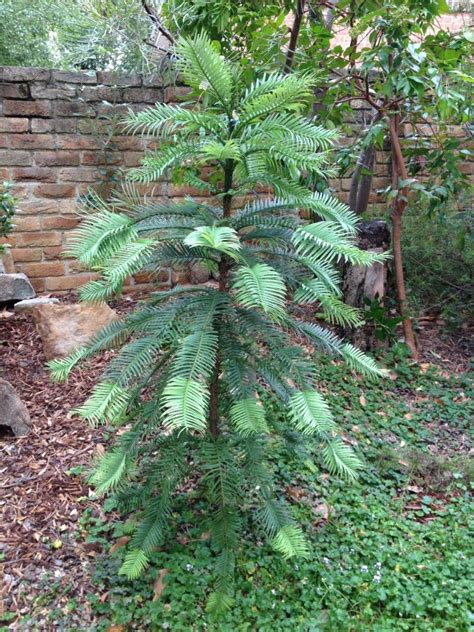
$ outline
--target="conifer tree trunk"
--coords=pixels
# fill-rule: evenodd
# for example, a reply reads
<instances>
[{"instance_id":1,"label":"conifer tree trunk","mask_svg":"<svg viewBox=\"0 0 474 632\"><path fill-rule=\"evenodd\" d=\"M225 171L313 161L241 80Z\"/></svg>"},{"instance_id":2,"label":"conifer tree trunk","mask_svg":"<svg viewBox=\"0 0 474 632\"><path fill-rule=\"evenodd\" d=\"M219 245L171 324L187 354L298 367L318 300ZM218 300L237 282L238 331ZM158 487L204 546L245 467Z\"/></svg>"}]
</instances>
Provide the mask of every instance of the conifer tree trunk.
<instances>
[{"instance_id":1,"label":"conifer tree trunk","mask_svg":"<svg viewBox=\"0 0 474 632\"><path fill-rule=\"evenodd\" d=\"M396 285L398 298L399 312L402 319L402 323L405 341L411 352L414 359L418 361L418 355L412 321L407 312L407 303L401 244L402 218L407 205L407 200L408 190L405 185L398 193L393 202L392 213L392 243ZM398 189L398 179L407 180L408 175L398 135L399 128L398 119L398 115L390 115L390 132L392 151L392 185L394 189Z\"/></svg>"},{"instance_id":2,"label":"conifer tree trunk","mask_svg":"<svg viewBox=\"0 0 474 632\"><path fill-rule=\"evenodd\" d=\"M218 385L221 366L221 359L219 353L217 353L214 377L210 386L209 430L212 437L216 439L219 433L218 422ZM232 194L228 193L232 188L232 180L234 168L234 162L227 159L224 171L224 190L225 194L223 197L223 217L230 217L232 210ZM219 291L223 292L227 291L229 265L228 258L222 254L219 266Z\"/></svg>"}]
</instances>

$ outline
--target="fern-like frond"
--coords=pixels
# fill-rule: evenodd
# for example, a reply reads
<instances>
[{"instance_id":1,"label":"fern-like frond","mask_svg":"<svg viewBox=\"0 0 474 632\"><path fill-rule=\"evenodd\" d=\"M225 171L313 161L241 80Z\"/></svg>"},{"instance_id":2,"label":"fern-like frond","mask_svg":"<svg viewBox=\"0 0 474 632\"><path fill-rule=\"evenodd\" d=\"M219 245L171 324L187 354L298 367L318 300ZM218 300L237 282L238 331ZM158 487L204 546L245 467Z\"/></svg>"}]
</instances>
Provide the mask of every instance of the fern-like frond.
<instances>
[{"instance_id":1,"label":"fern-like frond","mask_svg":"<svg viewBox=\"0 0 474 632\"><path fill-rule=\"evenodd\" d=\"M268 432L268 427L265 421L265 416L263 407L257 400L248 398L234 403L231 408L229 413L231 422L242 436L248 436Z\"/></svg>"},{"instance_id":2,"label":"fern-like frond","mask_svg":"<svg viewBox=\"0 0 474 632\"><path fill-rule=\"evenodd\" d=\"M344 343L341 348L341 353L346 363L354 370L361 373L365 376L369 378L385 377L387 374L387 370L380 368L372 358L360 350L349 343Z\"/></svg>"},{"instance_id":3,"label":"fern-like frond","mask_svg":"<svg viewBox=\"0 0 474 632\"><path fill-rule=\"evenodd\" d=\"M323 451L323 457L325 465L330 473L339 474L349 480L357 477L357 471L362 468L362 463L350 446L345 443L341 439L337 438L327 443Z\"/></svg>"},{"instance_id":4,"label":"fern-like frond","mask_svg":"<svg viewBox=\"0 0 474 632\"><path fill-rule=\"evenodd\" d=\"M278 531L272 542L273 548L281 554L285 559L289 559L293 557L298 557L305 558L309 557L309 551L307 543L302 531L299 527L292 525L286 525Z\"/></svg>"},{"instance_id":5,"label":"fern-like frond","mask_svg":"<svg viewBox=\"0 0 474 632\"><path fill-rule=\"evenodd\" d=\"M229 227L211 226L201 226L196 228L184 238L183 243L191 248L210 248L226 254L232 258L236 258L236 254L241 248L241 244L238 235L234 229Z\"/></svg>"},{"instance_id":6,"label":"fern-like frond","mask_svg":"<svg viewBox=\"0 0 474 632\"><path fill-rule=\"evenodd\" d=\"M110 422L115 423L122 421L128 405L129 397L129 393L116 383L110 382L101 382L94 387L92 394L83 405L71 411L93 424Z\"/></svg>"},{"instance_id":7,"label":"fern-like frond","mask_svg":"<svg viewBox=\"0 0 474 632\"><path fill-rule=\"evenodd\" d=\"M178 105L161 103L157 103L152 107L150 107L138 113L130 112L124 128L128 132L157 137L162 136L166 138L175 131L180 130L190 133L203 129L211 133L222 134L226 131L225 121L223 117L218 115L201 111L191 110Z\"/></svg>"},{"instance_id":8,"label":"fern-like frond","mask_svg":"<svg viewBox=\"0 0 474 632\"><path fill-rule=\"evenodd\" d=\"M315 391L302 391L294 394L289 401L289 406L290 418L296 430L306 434L325 434L334 430L335 426L332 414L327 403L321 395Z\"/></svg>"},{"instance_id":9,"label":"fern-like frond","mask_svg":"<svg viewBox=\"0 0 474 632\"><path fill-rule=\"evenodd\" d=\"M163 392L162 403L163 423L173 429L182 430L193 430L202 433L206 430L206 421L209 395L206 387L201 383L178 375L169 380Z\"/></svg>"},{"instance_id":10,"label":"fern-like frond","mask_svg":"<svg viewBox=\"0 0 474 632\"><path fill-rule=\"evenodd\" d=\"M236 301L247 308L256 307L260 308L274 318L279 319L283 316L286 294L286 287L282 278L271 266L262 263L249 267L242 266L237 269L233 281L233 286L236 291Z\"/></svg>"},{"instance_id":11,"label":"fern-like frond","mask_svg":"<svg viewBox=\"0 0 474 632\"><path fill-rule=\"evenodd\" d=\"M233 91L233 82L230 70L226 62L216 50L207 35L200 33L191 38L181 38L175 50L178 56L178 66L186 83L198 92L208 92L217 100L226 111L230 113L232 107L231 98Z\"/></svg>"},{"instance_id":12,"label":"fern-like frond","mask_svg":"<svg viewBox=\"0 0 474 632\"><path fill-rule=\"evenodd\" d=\"M322 259L330 260L334 259L338 261L342 259L354 265L369 266L375 262L382 261L387 257L379 254L362 250L353 244L346 231L339 225L333 222L327 221L319 222L299 227L295 232L293 238L293 243L299 255L312 261L317 262Z\"/></svg>"}]
</instances>

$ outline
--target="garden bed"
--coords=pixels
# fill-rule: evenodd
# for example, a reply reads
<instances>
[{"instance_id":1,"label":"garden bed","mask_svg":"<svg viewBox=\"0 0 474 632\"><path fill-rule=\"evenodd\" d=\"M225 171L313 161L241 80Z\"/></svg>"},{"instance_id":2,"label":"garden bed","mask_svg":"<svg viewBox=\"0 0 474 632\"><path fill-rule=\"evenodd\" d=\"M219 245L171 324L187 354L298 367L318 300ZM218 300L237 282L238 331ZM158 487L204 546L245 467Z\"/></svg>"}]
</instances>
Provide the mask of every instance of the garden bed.
<instances>
[{"instance_id":1,"label":"garden bed","mask_svg":"<svg viewBox=\"0 0 474 632\"><path fill-rule=\"evenodd\" d=\"M15 314L0 321L2 336L0 375L12 382L30 411L34 428L26 438L14 438L6 434L0 439L2 488L0 552L3 559L4 582L0 611L13 629L54 629L60 623L69 630L107 629L108 625L118 625L120 629L148 629L136 620L128 620L121 610L127 611L132 585L106 577L107 560L103 556L112 541L113 514L104 515L101 504L89 498L91 492L79 473L95 454L101 454L108 439L103 429L92 429L68 411L82 402L107 362L107 354L76 371L65 385L52 384L45 369L40 341L29 316ZM465 423L468 404L467 382L463 373L467 367L467 352L463 339L449 338L441 340L435 324L426 319L421 334L425 360L418 371L401 362L393 376L397 379L375 387L359 382L351 382L347 374L339 374L340 389L331 399L345 430L378 473L401 469L390 495L400 506L400 520L416 524L442 521L444 508L454 507L464 492L456 483L465 484L465 469L471 445ZM290 501L312 530L311 539L318 547L318 537L338 550L337 521L341 517L337 483L332 491L326 480L321 491L314 476L300 477L285 490ZM133 589L140 599L150 602L161 617L176 621L176 630L186 630L192 619L173 615L176 604L183 609L183 592L164 591L163 603L152 602L153 583L148 577ZM184 549L165 554L176 584L183 585L171 560L185 560ZM240 609L240 617L247 617L254 625L267 625L251 610ZM206 621L202 600L190 609L201 623ZM375 482L375 499L379 493L381 509L386 500L381 491L388 481ZM424 449L429 463L425 468L419 458L414 468L413 455ZM135 301L125 300L115 306L119 312L128 311ZM270 561L266 554L255 565L262 573ZM282 574L276 582L285 582L285 567L278 563L276 572ZM347 502L357 512L357 490ZM329 363L326 369L328 378L340 368ZM358 528L371 530L360 515ZM441 459L444 464L438 468L428 455ZM281 482L290 476L282 463ZM158 576L159 568L155 565L149 577ZM91 579L94 569L99 569L99 578ZM266 616L273 611L271 604L266 604ZM458 470L463 472L457 480L452 474ZM328 609L321 597L321 612ZM451 473L440 478L439 469ZM329 621L335 616L329 605ZM296 614L288 615L296 626ZM444 513L453 521L450 508ZM191 590L189 582L183 581L187 590ZM114 619L115 607L121 615ZM262 590L266 583L260 576ZM429 363L437 362L438 370Z\"/></svg>"}]
</instances>

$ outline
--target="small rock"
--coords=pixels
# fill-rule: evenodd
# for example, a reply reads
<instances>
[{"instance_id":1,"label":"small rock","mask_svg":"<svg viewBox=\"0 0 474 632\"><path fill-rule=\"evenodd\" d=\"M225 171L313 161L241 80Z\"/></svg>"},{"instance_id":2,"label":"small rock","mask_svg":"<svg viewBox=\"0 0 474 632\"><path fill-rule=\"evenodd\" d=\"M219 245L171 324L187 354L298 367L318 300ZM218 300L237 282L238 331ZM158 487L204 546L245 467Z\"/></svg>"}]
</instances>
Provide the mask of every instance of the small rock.
<instances>
[{"instance_id":1,"label":"small rock","mask_svg":"<svg viewBox=\"0 0 474 632\"><path fill-rule=\"evenodd\" d=\"M24 300L17 302L14 306L14 311L17 312L23 311L22 312L28 311L36 307L43 305L52 304L56 304L60 302L59 299L51 297L40 297L31 299Z\"/></svg>"},{"instance_id":2,"label":"small rock","mask_svg":"<svg viewBox=\"0 0 474 632\"><path fill-rule=\"evenodd\" d=\"M36 306L30 310L42 341L44 354L47 360L66 356L85 344L99 331L118 317L115 311L105 304L94 305L89 303L67 304L53 304L49 303Z\"/></svg>"},{"instance_id":3,"label":"small rock","mask_svg":"<svg viewBox=\"0 0 474 632\"><path fill-rule=\"evenodd\" d=\"M21 300L34 298L36 295L34 290L26 275L22 273L17 273L15 274L0 274L0 303L4 302L16 302Z\"/></svg>"},{"instance_id":4,"label":"small rock","mask_svg":"<svg viewBox=\"0 0 474 632\"><path fill-rule=\"evenodd\" d=\"M12 385L4 379L0 378L0 425L10 427L15 436L24 436L28 434L30 430L31 422L30 416L26 407L19 397Z\"/></svg>"}]
</instances>

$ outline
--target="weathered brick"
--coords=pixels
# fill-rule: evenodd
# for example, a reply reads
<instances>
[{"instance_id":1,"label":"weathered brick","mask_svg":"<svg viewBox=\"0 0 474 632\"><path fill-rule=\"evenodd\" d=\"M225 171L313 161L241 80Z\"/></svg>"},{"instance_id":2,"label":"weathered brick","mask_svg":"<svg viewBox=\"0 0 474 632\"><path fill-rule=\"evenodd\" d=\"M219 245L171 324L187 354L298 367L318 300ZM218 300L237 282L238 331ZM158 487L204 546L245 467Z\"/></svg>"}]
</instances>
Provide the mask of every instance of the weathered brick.
<instances>
[{"instance_id":1,"label":"weathered brick","mask_svg":"<svg viewBox=\"0 0 474 632\"><path fill-rule=\"evenodd\" d=\"M81 88L79 93L81 99L87 102L108 101L113 103L116 102L121 102L122 98L122 89L118 87L98 86L91 87L85 87Z\"/></svg>"},{"instance_id":2,"label":"weathered brick","mask_svg":"<svg viewBox=\"0 0 474 632\"><path fill-rule=\"evenodd\" d=\"M8 147L9 145L9 141L10 135L4 134L0 134L0 148L2 148L3 149Z\"/></svg>"},{"instance_id":3,"label":"weathered brick","mask_svg":"<svg viewBox=\"0 0 474 632\"><path fill-rule=\"evenodd\" d=\"M22 167L24 168L17 167L12 170L12 178L16 181L20 181L31 180L43 182L55 182L56 178L56 174L55 171L49 168L37 167Z\"/></svg>"},{"instance_id":4,"label":"weathered brick","mask_svg":"<svg viewBox=\"0 0 474 632\"><path fill-rule=\"evenodd\" d=\"M93 165L114 165L119 164L122 160L121 155L111 152L99 151L89 152L83 152L81 158L81 164L90 166Z\"/></svg>"},{"instance_id":5,"label":"weathered brick","mask_svg":"<svg viewBox=\"0 0 474 632\"><path fill-rule=\"evenodd\" d=\"M43 248L42 251L43 255L46 260L54 260L58 259L61 255L63 251L63 246L61 245L62 246L47 247Z\"/></svg>"},{"instance_id":6,"label":"weathered brick","mask_svg":"<svg viewBox=\"0 0 474 632\"><path fill-rule=\"evenodd\" d=\"M31 131L35 133L42 133L55 132L58 134L71 134L76 132L77 128L77 119L71 118L62 118L58 119L31 119Z\"/></svg>"},{"instance_id":7,"label":"weathered brick","mask_svg":"<svg viewBox=\"0 0 474 632\"><path fill-rule=\"evenodd\" d=\"M37 247L44 246L59 246L62 242L62 237L60 232L40 232L18 233L20 232L14 234L16 241L16 247L29 246L29 245Z\"/></svg>"},{"instance_id":8,"label":"weathered brick","mask_svg":"<svg viewBox=\"0 0 474 632\"><path fill-rule=\"evenodd\" d=\"M26 116L48 118L51 114L50 102L46 101L33 101L11 100L4 100L3 111L4 116Z\"/></svg>"},{"instance_id":9,"label":"weathered brick","mask_svg":"<svg viewBox=\"0 0 474 632\"><path fill-rule=\"evenodd\" d=\"M95 110L91 106L86 103L78 101L59 101L54 103L54 107L55 115L61 117L95 117Z\"/></svg>"},{"instance_id":10,"label":"weathered brick","mask_svg":"<svg viewBox=\"0 0 474 632\"><path fill-rule=\"evenodd\" d=\"M124 165L127 167L135 167L141 165L143 160L144 156L143 152L126 152L123 157Z\"/></svg>"},{"instance_id":11,"label":"weathered brick","mask_svg":"<svg viewBox=\"0 0 474 632\"><path fill-rule=\"evenodd\" d=\"M29 188L27 185L14 183L12 188L12 192L14 196L18 201L23 200L29 196Z\"/></svg>"},{"instance_id":12,"label":"weathered brick","mask_svg":"<svg viewBox=\"0 0 474 632\"><path fill-rule=\"evenodd\" d=\"M79 155L77 152L57 151L53 151L49 152L35 152L35 163L39 166L75 166L79 165Z\"/></svg>"},{"instance_id":13,"label":"weathered brick","mask_svg":"<svg viewBox=\"0 0 474 632\"><path fill-rule=\"evenodd\" d=\"M79 203L77 199L72 198L70 199L63 199L58 202L58 210L61 215L72 214L77 214Z\"/></svg>"},{"instance_id":14,"label":"weathered brick","mask_svg":"<svg viewBox=\"0 0 474 632\"><path fill-rule=\"evenodd\" d=\"M89 150L96 149L100 149L101 145L98 139L91 135L87 135L83 136L75 134L63 134L58 136L57 137L57 145L58 149L80 150L83 149Z\"/></svg>"},{"instance_id":15,"label":"weathered brick","mask_svg":"<svg viewBox=\"0 0 474 632\"><path fill-rule=\"evenodd\" d=\"M73 184L42 184L37 186L33 189L33 193L35 197L40 198L68 198L76 196L76 186Z\"/></svg>"},{"instance_id":16,"label":"weathered brick","mask_svg":"<svg viewBox=\"0 0 474 632\"><path fill-rule=\"evenodd\" d=\"M59 181L74 182L94 182L98 180L99 175L96 169L87 167L70 168L66 168L60 169L58 176Z\"/></svg>"},{"instance_id":17,"label":"weathered brick","mask_svg":"<svg viewBox=\"0 0 474 632\"><path fill-rule=\"evenodd\" d=\"M0 165L5 166L15 166L24 167L32 165L32 154L28 152L22 151L0 151Z\"/></svg>"},{"instance_id":18,"label":"weathered brick","mask_svg":"<svg viewBox=\"0 0 474 632\"><path fill-rule=\"evenodd\" d=\"M29 278L48 277L54 277L63 276L65 273L65 265L63 261L56 261L54 262L26 263L22 265L22 270Z\"/></svg>"},{"instance_id":19,"label":"weathered brick","mask_svg":"<svg viewBox=\"0 0 474 632\"><path fill-rule=\"evenodd\" d=\"M13 133L23 133L28 131L29 127L29 120L26 118L0 118L0 132Z\"/></svg>"},{"instance_id":20,"label":"weathered brick","mask_svg":"<svg viewBox=\"0 0 474 632\"><path fill-rule=\"evenodd\" d=\"M142 138L137 136L117 136L112 139L114 144L120 151L143 151L145 146L146 141Z\"/></svg>"},{"instance_id":21,"label":"weathered brick","mask_svg":"<svg viewBox=\"0 0 474 632\"><path fill-rule=\"evenodd\" d=\"M83 264L76 260L71 260L66 262L66 269L67 273L72 274L83 272L85 271Z\"/></svg>"},{"instance_id":22,"label":"weathered brick","mask_svg":"<svg viewBox=\"0 0 474 632\"><path fill-rule=\"evenodd\" d=\"M190 91L189 87L180 86L178 87L169 87L165 89L164 94L164 102L167 103L178 102L183 100L189 95Z\"/></svg>"},{"instance_id":23,"label":"weathered brick","mask_svg":"<svg viewBox=\"0 0 474 632\"><path fill-rule=\"evenodd\" d=\"M458 167L460 172L465 174L468 175L474 175L474 162L463 162Z\"/></svg>"},{"instance_id":24,"label":"weathered brick","mask_svg":"<svg viewBox=\"0 0 474 632\"><path fill-rule=\"evenodd\" d=\"M61 82L92 85L97 83L97 78L95 73L80 72L57 71L53 71L53 80Z\"/></svg>"},{"instance_id":25,"label":"weathered brick","mask_svg":"<svg viewBox=\"0 0 474 632\"><path fill-rule=\"evenodd\" d=\"M38 293L44 292L46 288L45 285L45 280L41 278L32 278L30 281L35 291Z\"/></svg>"},{"instance_id":26,"label":"weathered brick","mask_svg":"<svg viewBox=\"0 0 474 632\"><path fill-rule=\"evenodd\" d=\"M29 97L28 84L24 83L14 84L0 84L0 97L8 99L25 99Z\"/></svg>"},{"instance_id":27,"label":"weathered brick","mask_svg":"<svg viewBox=\"0 0 474 632\"><path fill-rule=\"evenodd\" d=\"M55 121L52 119L37 119L33 118L31 121L31 131L36 134L39 134L53 132L55 131Z\"/></svg>"},{"instance_id":28,"label":"weathered brick","mask_svg":"<svg viewBox=\"0 0 474 632\"><path fill-rule=\"evenodd\" d=\"M72 216L58 216L50 215L42 218L42 227L44 230L55 229L71 229L75 228L78 224L80 220L78 217Z\"/></svg>"},{"instance_id":29,"label":"weathered brick","mask_svg":"<svg viewBox=\"0 0 474 632\"><path fill-rule=\"evenodd\" d=\"M51 71L48 69L19 67L2 67L2 78L4 82L16 82L33 81L37 80L42 81L47 81L51 75Z\"/></svg>"},{"instance_id":30,"label":"weathered brick","mask_svg":"<svg viewBox=\"0 0 474 632\"><path fill-rule=\"evenodd\" d=\"M97 116L102 117L120 116L121 115L125 117L128 113L130 109L134 110L136 108L136 104L123 104L125 103L113 104L104 101L97 103L96 110ZM104 122L108 125L103 129L110 129L111 124L109 120Z\"/></svg>"},{"instance_id":31,"label":"weathered brick","mask_svg":"<svg viewBox=\"0 0 474 632\"><path fill-rule=\"evenodd\" d=\"M158 88L127 88L123 90L123 98L125 101L129 101L133 103L154 103L163 101L163 91Z\"/></svg>"},{"instance_id":32,"label":"weathered brick","mask_svg":"<svg viewBox=\"0 0 474 632\"><path fill-rule=\"evenodd\" d=\"M55 136L50 134L12 134L10 137L10 145L12 149L54 149L55 145Z\"/></svg>"},{"instance_id":33,"label":"weathered brick","mask_svg":"<svg viewBox=\"0 0 474 632\"><path fill-rule=\"evenodd\" d=\"M86 118L80 119L80 117L77 121L77 131L81 134L94 134L94 135L103 133L108 135L110 131L111 124L109 120L93 120ZM107 106L107 113L108 115L112 114L111 106Z\"/></svg>"},{"instance_id":34,"label":"weathered brick","mask_svg":"<svg viewBox=\"0 0 474 632\"><path fill-rule=\"evenodd\" d=\"M41 248L11 248L10 251L14 261L19 263L24 262L41 261L43 253Z\"/></svg>"},{"instance_id":35,"label":"weathered brick","mask_svg":"<svg viewBox=\"0 0 474 632\"><path fill-rule=\"evenodd\" d=\"M77 97L77 86L64 84L58 87L51 87L44 83L37 83L30 86L31 94L32 98L37 99L46 99L50 100L61 99L67 99Z\"/></svg>"},{"instance_id":36,"label":"weathered brick","mask_svg":"<svg viewBox=\"0 0 474 632\"><path fill-rule=\"evenodd\" d=\"M180 196L179 197L190 195L191 196L202 195L202 190L194 187L189 186L185 186L169 185L168 188L168 194L172 197Z\"/></svg>"},{"instance_id":37,"label":"weathered brick","mask_svg":"<svg viewBox=\"0 0 474 632\"><path fill-rule=\"evenodd\" d=\"M26 200L19 203L19 207L22 213L26 215L39 215L57 213L59 206L57 202L50 200Z\"/></svg>"},{"instance_id":38,"label":"weathered brick","mask_svg":"<svg viewBox=\"0 0 474 632\"><path fill-rule=\"evenodd\" d=\"M140 75L125 75L114 72L106 71L102 72L97 72L97 84L103 84L107 86L136 87L141 86L142 81Z\"/></svg>"},{"instance_id":39,"label":"weathered brick","mask_svg":"<svg viewBox=\"0 0 474 632\"><path fill-rule=\"evenodd\" d=\"M89 273L83 273L66 276L46 278L46 289L52 291L64 291L80 287L89 281L97 278L97 275Z\"/></svg>"},{"instance_id":40,"label":"weathered brick","mask_svg":"<svg viewBox=\"0 0 474 632\"><path fill-rule=\"evenodd\" d=\"M25 217L17 215L14 219L14 228L15 232L26 232L37 231L41 229L41 224L39 216L29 216Z\"/></svg>"},{"instance_id":41,"label":"weathered brick","mask_svg":"<svg viewBox=\"0 0 474 632\"><path fill-rule=\"evenodd\" d=\"M148 87L163 87L163 78L161 75L157 74L152 74L154 75L144 75L142 80L143 86Z\"/></svg>"}]
</instances>

